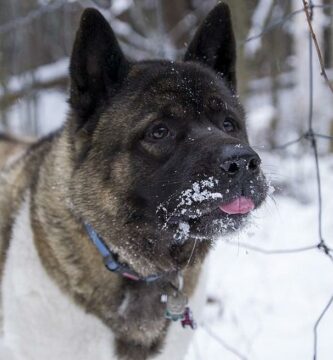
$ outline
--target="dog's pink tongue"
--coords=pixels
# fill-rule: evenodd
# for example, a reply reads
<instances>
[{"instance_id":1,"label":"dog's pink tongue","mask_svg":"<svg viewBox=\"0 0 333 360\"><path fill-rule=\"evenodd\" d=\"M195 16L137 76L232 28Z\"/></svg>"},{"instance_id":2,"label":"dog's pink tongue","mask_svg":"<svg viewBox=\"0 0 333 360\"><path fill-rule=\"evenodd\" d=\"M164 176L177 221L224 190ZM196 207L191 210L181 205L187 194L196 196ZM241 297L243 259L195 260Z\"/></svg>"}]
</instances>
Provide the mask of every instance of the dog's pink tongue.
<instances>
[{"instance_id":1,"label":"dog's pink tongue","mask_svg":"<svg viewBox=\"0 0 333 360\"><path fill-rule=\"evenodd\" d=\"M242 196L238 198L237 198L231 202L226 204L220 205L219 208L224 212L228 214L245 214L251 211L255 208L254 202L249 198L247 198Z\"/></svg>"}]
</instances>

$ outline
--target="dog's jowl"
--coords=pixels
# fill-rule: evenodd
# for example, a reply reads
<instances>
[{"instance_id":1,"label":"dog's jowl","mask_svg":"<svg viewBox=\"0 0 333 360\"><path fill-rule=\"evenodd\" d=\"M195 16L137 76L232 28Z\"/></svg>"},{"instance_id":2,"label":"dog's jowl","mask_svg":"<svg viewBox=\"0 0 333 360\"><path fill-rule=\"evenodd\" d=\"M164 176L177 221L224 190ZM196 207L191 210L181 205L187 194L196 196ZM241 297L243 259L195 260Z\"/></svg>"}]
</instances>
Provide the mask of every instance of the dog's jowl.
<instances>
[{"instance_id":1,"label":"dog's jowl","mask_svg":"<svg viewBox=\"0 0 333 360\"><path fill-rule=\"evenodd\" d=\"M74 45L70 65L70 114L64 126L57 132L27 147L25 154L5 165L0 178L0 239L1 319L0 357L9 360L106 360L183 359L185 355L205 300L204 259L215 240L241 228L251 212L264 201L267 187L260 168L260 158L249 145L244 122L244 111L236 96L235 43L228 6L219 3L210 13L197 31L181 61L154 60L135 62L125 57L110 26L98 11L91 9L84 10Z\"/></svg>"}]
</instances>

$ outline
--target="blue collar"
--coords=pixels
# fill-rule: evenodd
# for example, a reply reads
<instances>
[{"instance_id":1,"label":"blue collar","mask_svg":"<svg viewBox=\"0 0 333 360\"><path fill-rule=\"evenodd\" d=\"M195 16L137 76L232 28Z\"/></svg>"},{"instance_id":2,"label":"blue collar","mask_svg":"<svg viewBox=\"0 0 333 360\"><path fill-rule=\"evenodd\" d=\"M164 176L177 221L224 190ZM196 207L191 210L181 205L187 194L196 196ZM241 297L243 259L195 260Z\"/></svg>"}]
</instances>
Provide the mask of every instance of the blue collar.
<instances>
[{"instance_id":1,"label":"blue collar","mask_svg":"<svg viewBox=\"0 0 333 360\"><path fill-rule=\"evenodd\" d=\"M132 270L127 266L118 262L115 258L115 256L109 247L105 243L104 241L90 224L84 223L85 227L90 239L97 249L103 258L104 263L106 267L109 271L116 272L128 279L136 281L152 282L161 278L161 275L152 275L145 277L140 277L136 272Z\"/></svg>"}]
</instances>

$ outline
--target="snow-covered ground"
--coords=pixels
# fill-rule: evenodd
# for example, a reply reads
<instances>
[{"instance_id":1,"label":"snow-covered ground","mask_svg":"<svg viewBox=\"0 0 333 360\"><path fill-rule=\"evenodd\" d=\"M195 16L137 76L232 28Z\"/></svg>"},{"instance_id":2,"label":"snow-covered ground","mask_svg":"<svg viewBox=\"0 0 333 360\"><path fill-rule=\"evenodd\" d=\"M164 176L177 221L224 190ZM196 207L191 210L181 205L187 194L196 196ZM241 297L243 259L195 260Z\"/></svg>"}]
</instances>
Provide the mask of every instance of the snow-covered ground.
<instances>
[{"instance_id":1,"label":"snow-covered ground","mask_svg":"<svg viewBox=\"0 0 333 360\"><path fill-rule=\"evenodd\" d=\"M314 164L311 156L305 155L300 161L300 157L290 158L282 158L271 156L266 159L268 174L280 184L295 183L289 196L283 195L283 188L259 210L253 215L253 224L241 234L227 240L221 238L211 256L211 264L208 288L209 297L215 301L207 303L202 324L198 329L187 360L214 359L233 360L237 359L260 360L313 360L313 327L323 309L333 295L333 263L322 253L316 249L301 253L272 255L260 253L246 249L237 244L248 244L269 250L305 247L318 244L317 194ZM327 157L321 160L323 195L323 235L329 246L333 247L333 218L333 158ZM318 360L333 360L333 355L333 305L319 325ZM238 350L239 355L234 354L228 347Z\"/></svg>"}]
</instances>

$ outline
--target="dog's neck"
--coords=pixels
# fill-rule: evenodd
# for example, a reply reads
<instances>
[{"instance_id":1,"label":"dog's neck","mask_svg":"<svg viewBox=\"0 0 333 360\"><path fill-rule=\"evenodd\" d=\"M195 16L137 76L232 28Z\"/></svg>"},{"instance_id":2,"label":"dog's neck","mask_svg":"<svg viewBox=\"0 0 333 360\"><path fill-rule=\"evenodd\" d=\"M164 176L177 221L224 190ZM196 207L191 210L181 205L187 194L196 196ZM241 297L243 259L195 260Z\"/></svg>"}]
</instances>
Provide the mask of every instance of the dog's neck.
<instances>
[{"instance_id":1,"label":"dog's neck","mask_svg":"<svg viewBox=\"0 0 333 360\"><path fill-rule=\"evenodd\" d=\"M54 145L54 149L47 154L48 159L45 163L52 165L42 167L39 172L37 183L32 190L33 194L31 204L34 239L40 257L45 268L62 290L66 293L88 312L92 313L98 317L115 332L118 342L119 352L125 352L129 349L147 354L158 350L159 346L163 341L169 321L164 318L165 304L161 303L161 296L169 285L169 281L161 281L149 283L130 280L106 270L100 255L90 240L82 223L74 216L68 203L68 189L69 175L64 175L62 168L68 160L59 149L69 145L64 138L60 137ZM184 291L189 297L193 293L199 274L201 265L190 266L184 273ZM144 324L147 331L143 332L140 324Z\"/></svg>"},{"instance_id":2,"label":"dog's neck","mask_svg":"<svg viewBox=\"0 0 333 360\"><path fill-rule=\"evenodd\" d=\"M104 264L109 271L114 272L124 277L133 281L143 281L148 283L153 282L159 280L163 278L163 274L154 274L143 277L141 276L128 266L128 265L120 263L116 258L116 254L114 254L112 250L104 241L101 237L91 225L85 222L85 227L88 235L91 241L95 246L102 258Z\"/></svg>"}]
</instances>

